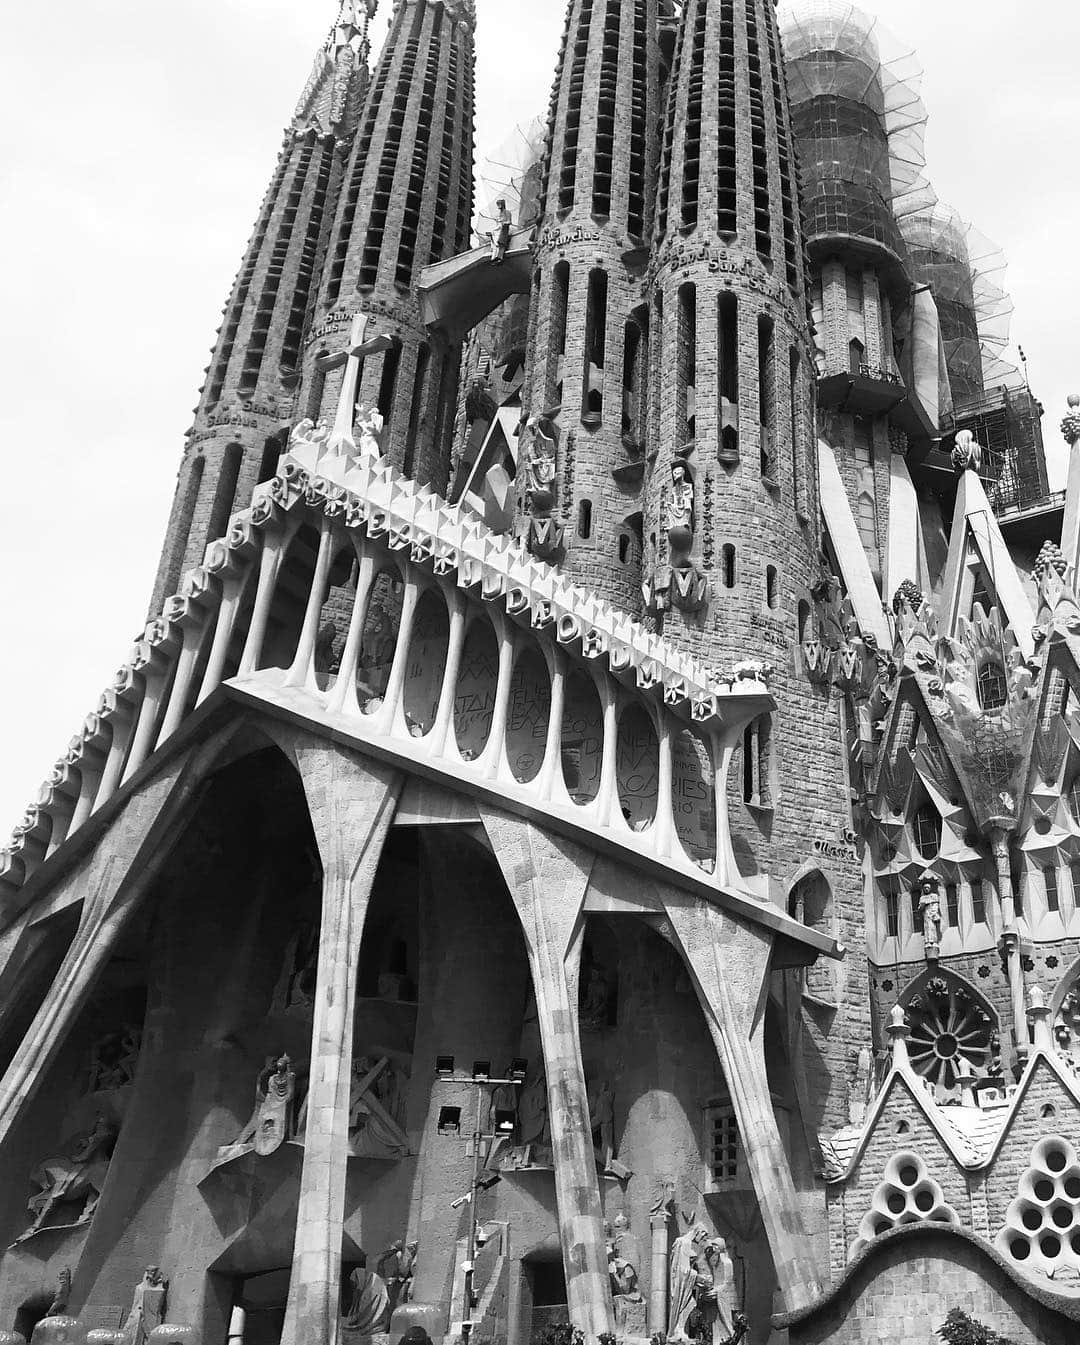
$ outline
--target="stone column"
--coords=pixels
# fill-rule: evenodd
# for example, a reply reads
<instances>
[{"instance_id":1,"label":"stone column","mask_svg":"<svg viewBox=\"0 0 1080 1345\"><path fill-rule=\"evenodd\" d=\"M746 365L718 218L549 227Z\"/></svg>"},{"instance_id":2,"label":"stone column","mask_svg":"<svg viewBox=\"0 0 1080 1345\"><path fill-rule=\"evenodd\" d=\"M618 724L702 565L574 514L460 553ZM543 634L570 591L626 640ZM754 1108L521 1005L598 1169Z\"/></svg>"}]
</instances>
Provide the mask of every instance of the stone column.
<instances>
[{"instance_id":1,"label":"stone column","mask_svg":"<svg viewBox=\"0 0 1080 1345\"><path fill-rule=\"evenodd\" d=\"M648 1304L648 1329L651 1336L667 1332L670 1225L671 1214L669 1208L661 1207L650 1215L651 1241L650 1284Z\"/></svg>"},{"instance_id":2,"label":"stone column","mask_svg":"<svg viewBox=\"0 0 1080 1345\"><path fill-rule=\"evenodd\" d=\"M301 733L280 738L300 771L323 866L323 897L304 1147L291 1278L282 1337L283 1345L333 1345L339 1334L341 1257L345 1208L354 1003L361 937L376 870L400 790L401 777L387 767Z\"/></svg>"},{"instance_id":3,"label":"stone column","mask_svg":"<svg viewBox=\"0 0 1080 1345\"><path fill-rule=\"evenodd\" d=\"M592 862L591 853L528 822L480 804L481 818L522 924L529 957L546 1070L559 1223L571 1324L583 1330L590 1343L615 1328L596 1160L593 1147L578 1026L576 968L571 965L573 948L580 952L579 934Z\"/></svg>"},{"instance_id":4,"label":"stone column","mask_svg":"<svg viewBox=\"0 0 1080 1345\"><path fill-rule=\"evenodd\" d=\"M725 1075L738 1122L742 1142L787 1312L807 1306L820 1296L821 1285L771 1101L763 1045L767 980L773 940L768 930L750 926L700 898L666 885L658 887L669 919L695 984Z\"/></svg>"},{"instance_id":5,"label":"stone column","mask_svg":"<svg viewBox=\"0 0 1080 1345\"><path fill-rule=\"evenodd\" d=\"M86 1003L119 938L169 854L169 840L195 803L209 767L224 745L225 734L217 734L200 747L169 762L158 775L133 794L92 853L62 881L61 890L52 894L51 906L64 905L63 888L70 890L71 902L82 900L81 924L33 1022L0 1083L0 1148L47 1076L47 1072Z\"/></svg>"}]
</instances>

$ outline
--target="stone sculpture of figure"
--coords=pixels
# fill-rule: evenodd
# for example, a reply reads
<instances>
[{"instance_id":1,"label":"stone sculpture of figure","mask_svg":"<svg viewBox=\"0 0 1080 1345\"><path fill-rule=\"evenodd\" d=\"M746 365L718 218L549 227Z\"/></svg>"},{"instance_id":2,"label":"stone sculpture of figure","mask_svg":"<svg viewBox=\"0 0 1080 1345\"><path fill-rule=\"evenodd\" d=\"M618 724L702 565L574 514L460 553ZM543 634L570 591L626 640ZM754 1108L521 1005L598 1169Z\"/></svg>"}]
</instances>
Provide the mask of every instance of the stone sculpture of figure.
<instances>
[{"instance_id":1,"label":"stone sculpture of figure","mask_svg":"<svg viewBox=\"0 0 1080 1345\"><path fill-rule=\"evenodd\" d=\"M126 1345L144 1345L153 1330L165 1321L165 1307L168 1285L158 1266L147 1266L142 1280L135 1289L131 1308L123 1330Z\"/></svg>"},{"instance_id":2,"label":"stone sculpture of figure","mask_svg":"<svg viewBox=\"0 0 1080 1345\"><path fill-rule=\"evenodd\" d=\"M504 261L511 237L512 217L503 198L496 201L496 227L491 236L491 261L496 264L500 264Z\"/></svg>"},{"instance_id":3,"label":"stone sculpture of figure","mask_svg":"<svg viewBox=\"0 0 1080 1345\"><path fill-rule=\"evenodd\" d=\"M688 549L693 539L694 487L684 461L676 460L671 466L672 493L668 505L668 536L671 546L675 549L681 551Z\"/></svg>"},{"instance_id":4,"label":"stone sculpture of figure","mask_svg":"<svg viewBox=\"0 0 1080 1345\"><path fill-rule=\"evenodd\" d=\"M734 1268L723 1238L715 1237L708 1240L697 1258L697 1271L695 1279L694 1296L698 1317L694 1324L697 1328L696 1337L706 1345L724 1345L734 1333Z\"/></svg>"},{"instance_id":5,"label":"stone sculpture of figure","mask_svg":"<svg viewBox=\"0 0 1080 1345\"><path fill-rule=\"evenodd\" d=\"M850 1124L861 1125L865 1120L868 1105L873 1092L873 1057L869 1047L864 1046L858 1051L855 1078L849 1096L848 1116Z\"/></svg>"},{"instance_id":6,"label":"stone sculpture of figure","mask_svg":"<svg viewBox=\"0 0 1080 1345\"><path fill-rule=\"evenodd\" d=\"M389 1301L389 1312L392 1316L397 1307L411 1300L412 1289L418 1246L416 1241L408 1242L397 1240L379 1256L376 1262L376 1274L386 1282Z\"/></svg>"},{"instance_id":7,"label":"stone sculpture of figure","mask_svg":"<svg viewBox=\"0 0 1080 1345\"><path fill-rule=\"evenodd\" d=\"M375 460L379 459L382 454L380 437L384 427L384 419L377 409L361 406L357 410L354 426L359 456Z\"/></svg>"},{"instance_id":8,"label":"stone sculpture of figure","mask_svg":"<svg viewBox=\"0 0 1080 1345\"><path fill-rule=\"evenodd\" d=\"M639 1241L631 1229L630 1220L624 1211L615 1216L613 1223L613 1244L615 1255L630 1264L639 1276L642 1264L642 1253Z\"/></svg>"},{"instance_id":9,"label":"stone sculpture of figure","mask_svg":"<svg viewBox=\"0 0 1080 1345\"><path fill-rule=\"evenodd\" d=\"M594 962L589 968L580 993L580 1023L582 1028L589 1030L597 1030L610 1026L611 989L603 968Z\"/></svg>"},{"instance_id":10,"label":"stone sculpture of figure","mask_svg":"<svg viewBox=\"0 0 1080 1345\"><path fill-rule=\"evenodd\" d=\"M533 417L528 421L529 442L525 458L526 482L528 503L533 512L543 514L553 508L556 500L555 482L559 439L559 429L553 417L545 414Z\"/></svg>"},{"instance_id":11,"label":"stone sculpture of figure","mask_svg":"<svg viewBox=\"0 0 1080 1345\"><path fill-rule=\"evenodd\" d=\"M46 1315L50 1317L66 1315L71 1293L72 1273L70 1267L65 1267L58 1273L56 1290Z\"/></svg>"},{"instance_id":12,"label":"stone sculpture of figure","mask_svg":"<svg viewBox=\"0 0 1080 1345\"><path fill-rule=\"evenodd\" d=\"M62 1204L82 1200L82 1209L75 1223L84 1224L91 1220L99 1200L117 1134L117 1128L99 1113L92 1130L73 1145L70 1155L47 1158L37 1165L31 1175L31 1183L37 1187L37 1193L29 1198L27 1208L34 1217L32 1224L19 1240L24 1240L40 1230L57 1207Z\"/></svg>"},{"instance_id":13,"label":"stone sculpture of figure","mask_svg":"<svg viewBox=\"0 0 1080 1345\"><path fill-rule=\"evenodd\" d=\"M617 1330L623 1336L644 1336L647 1332L645 1301L640 1291L637 1268L625 1258L615 1255L609 1259L609 1270Z\"/></svg>"},{"instance_id":14,"label":"stone sculpture of figure","mask_svg":"<svg viewBox=\"0 0 1080 1345\"><path fill-rule=\"evenodd\" d=\"M127 1027L120 1031L110 1032L98 1040L92 1048L87 1092L110 1091L130 1084L133 1080L141 1043L141 1034L137 1028Z\"/></svg>"},{"instance_id":15,"label":"stone sculpture of figure","mask_svg":"<svg viewBox=\"0 0 1080 1345\"><path fill-rule=\"evenodd\" d=\"M345 1331L358 1336L368 1336L380 1333L388 1328L390 1317L390 1301L386 1283L378 1273L368 1269L366 1255L361 1251L359 1264L350 1277L351 1296L348 1310L342 1320L342 1326Z\"/></svg>"},{"instance_id":16,"label":"stone sculpture of figure","mask_svg":"<svg viewBox=\"0 0 1080 1345\"><path fill-rule=\"evenodd\" d=\"M705 1225L696 1222L680 1237L676 1239L672 1247L670 1262L670 1281L669 1314L667 1337L669 1341L688 1341L692 1339L688 1332L688 1320L695 1307L695 1294L698 1276L698 1257L709 1237L709 1232Z\"/></svg>"},{"instance_id":17,"label":"stone sculpture of figure","mask_svg":"<svg viewBox=\"0 0 1080 1345\"><path fill-rule=\"evenodd\" d=\"M956 434L954 447L952 453L952 463L956 471L960 473L970 470L977 473L980 469L982 464L982 449L971 430L961 430Z\"/></svg>"},{"instance_id":18,"label":"stone sculpture of figure","mask_svg":"<svg viewBox=\"0 0 1080 1345\"><path fill-rule=\"evenodd\" d=\"M349 1135L352 1152L358 1156L381 1157L402 1156L408 1153L408 1141L402 1125L407 1080L395 1062L384 1056L377 1057L361 1056L353 1060L350 1093Z\"/></svg>"},{"instance_id":19,"label":"stone sculpture of figure","mask_svg":"<svg viewBox=\"0 0 1080 1345\"><path fill-rule=\"evenodd\" d=\"M258 1109L257 1121L253 1139L255 1152L261 1156L267 1156L273 1153L294 1134L294 1103L296 1088L296 1076L288 1056L283 1054L276 1062L276 1066L265 1081L265 1091ZM260 1078L260 1085L265 1075L265 1069Z\"/></svg>"},{"instance_id":20,"label":"stone sculpture of figure","mask_svg":"<svg viewBox=\"0 0 1080 1345\"><path fill-rule=\"evenodd\" d=\"M604 1173L608 1170L615 1155L614 1146L614 1089L610 1080L605 1078L587 1089L590 1112L589 1120L598 1164Z\"/></svg>"},{"instance_id":21,"label":"stone sculpture of figure","mask_svg":"<svg viewBox=\"0 0 1080 1345\"><path fill-rule=\"evenodd\" d=\"M936 948L940 942L942 925L938 884L936 879L927 877L919 881L919 898L918 907L922 921L922 928L924 943L927 948Z\"/></svg>"}]
</instances>

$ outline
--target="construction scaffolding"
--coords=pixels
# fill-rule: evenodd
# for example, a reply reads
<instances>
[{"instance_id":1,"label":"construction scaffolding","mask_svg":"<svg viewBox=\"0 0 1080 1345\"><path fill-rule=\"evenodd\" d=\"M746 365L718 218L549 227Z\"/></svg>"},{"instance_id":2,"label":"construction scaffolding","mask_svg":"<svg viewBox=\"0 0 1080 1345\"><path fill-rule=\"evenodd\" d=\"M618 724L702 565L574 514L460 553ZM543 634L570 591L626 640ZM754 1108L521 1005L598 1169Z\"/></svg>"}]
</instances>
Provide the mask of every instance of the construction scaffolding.
<instances>
[{"instance_id":1,"label":"construction scaffolding","mask_svg":"<svg viewBox=\"0 0 1080 1345\"><path fill-rule=\"evenodd\" d=\"M787 80L801 163L807 238L810 247L838 238L877 243L904 264L907 250L897 219L933 203L933 193L925 179L924 139L927 116L920 94L922 72L914 53L900 44L876 19L844 0L805 0L780 12Z\"/></svg>"}]
</instances>

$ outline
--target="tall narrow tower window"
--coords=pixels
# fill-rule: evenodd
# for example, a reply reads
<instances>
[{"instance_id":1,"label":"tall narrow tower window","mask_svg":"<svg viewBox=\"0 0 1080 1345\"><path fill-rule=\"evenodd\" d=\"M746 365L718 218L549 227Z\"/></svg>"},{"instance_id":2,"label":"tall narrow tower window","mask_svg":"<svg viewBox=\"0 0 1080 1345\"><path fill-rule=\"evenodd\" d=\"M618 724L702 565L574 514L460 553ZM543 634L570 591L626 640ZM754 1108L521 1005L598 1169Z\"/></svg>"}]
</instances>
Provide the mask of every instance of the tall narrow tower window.
<instances>
[{"instance_id":1,"label":"tall narrow tower window","mask_svg":"<svg viewBox=\"0 0 1080 1345\"><path fill-rule=\"evenodd\" d=\"M276 473L281 454L281 443L275 438L268 438L265 444L261 458L258 479L258 485L272 479Z\"/></svg>"},{"instance_id":2,"label":"tall narrow tower window","mask_svg":"<svg viewBox=\"0 0 1080 1345\"><path fill-rule=\"evenodd\" d=\"M777 450L775 427L775 392L774 325L770 318L763 316L758 319L758 367L761 476L772 483L776 480L775 461Z\"/></svg>"},{"instance_id":3,"label":"tall narrow tower window","mask_svg":"<svg viewBox=\"0 0 1080 1345\"><path fill-rule=\"evenodd\" d=\"M643 348L642 331L637 319L631 319L625 324L623 355L623 401L622 434L636 440L640 431Z\"/></svg>"},{"instance_id":4,"label":"tall narrow tower window","mask_svg":"<svg viewBox=\"0 0 1080 1345\"><path fill-rule=\"evenodd\" d=\"M597 427L602 423L607 311L607 274L596 268L589 275L585 352L582 417L587 426ZM565 341L565 323L564 319L564 345Z\"/></svg>"},{"instance_id":5,"label":"tall narrow tower window","mask_svg":"<svg viewBox=\"0 0 1080 1345\"><path fill-rule=\"evenodd\" d=\"M409 428L405 447L404 470L406 475L413 476L415 469L415 457L417 442L421 429L421 422L426 410L426 405L431 354L429 345L425 342L419 347L410 412Z\"/></svg>"},{"instance_id":6,"label":"tall narrow tower window","mask_svg":"<svg viewBox=\"0 0 1080 1345\"><path fill-rule=\"evenodd\" d=\"M849 372L856 377L861 373L862 366L865 360L865 348L860 340L853 338L849 343Z\"/></svg>"},{"instance_id":7,"label":"tall narrow tower window","mask_svg":"<svg viewBox=\"0 0 1080 1345\"><path fill-rule=\"evenodd\" d=\"M646 213L645 189L646 177L646 148L649 137L649 111L648 102L649 80L649 52L648 35L649 17L647 0L635 0L634 17L630 141L628 232L635 238L644 237Z\"/></svg>"},{"instance_id":8,"label":"tall narrow tower window","mask_svg":"<svg viewBox=\"0 0 1080 1345\"><path fill-rule=\"evenodd\" d=\"M560 212L569 211L574 205L578 156L578 145L582 114L582 104L585 88L585 75L590 29L593 11L593 0L582 0L577 27L573 42L559 186L558 207Z\"/></svg>"},{"instance_id":9,"label":"tall narrow tower window","mask_svg":"<svg viewBox=\"0 0 1080 1345\"><path fill-rule=\"evenodd\" d=\"M776 128L787 283L792 292L797 294L799 279L797 263L796 200L788 124L786 120L782 84L781 63L775 11L771 5L766 5L765 16Z\"/></svg>"},{"instance_id":10,"label":"tall narrow tower window","mask_svg":"<svg viewBox=\"0 0 1080 1345\"><path fill-rule=\"evenodd\" d=\"M383 419L385 429L389 429L394 407L397 379L400 361L401 348L398 344L385 351L383 355L377 404L378 410Z\"/></svg>"},{"instance_id":11,"label":"tall narrow tower window","mask_svg":"<svg viewBox=\"0 0 1080 1345\"><path fill-rule=\"evenodd\" d=\"M611 214L612 178L614 153L622 0L606 0L601 61L597 99L597 118L594 165L592 210L594 215L605 217Z\"/></svg>"},{"instance_id":12,"label":"tall narrow tower window","mask_svg":"<svg viewBox=\"0 0 1080 1345\"><path fill-rule=\"evenodd\" d=\"M736 294L725 290L718 298L718 339L717 360L719 405L720 444L723 461L733 462L738 460L738 428L739 420L738 397L738 311Z\"/></svg>"},{"instance_id":13,"label":"tall narrow tower window","mask_svg":"<svg viewBox=\"0 0 1080 1345\"><path fill-rule=\"evenodd\" d=\"M734 236L737 231L737 191L736 148L737 126L734 17L734 0L723 0L720 6L719 47L717 55L718 74L716 95L718 104L717 133L717 225L721 234Z\"/></svg>"},{"instance_id":14,"label":"tall narrow tower window","mask_svg":"<svg viewBox=\"0 0 1080 1345\"><path fill-rule=\"evenodd\" d=\"M683 162L682 227L690 228L697 224L702 147L702 107L704 92L704 66L706 38L707 5L704 0L695 0L693 20L694 25L690 72L685 119ZM688 14L684 22L692 22Z\"/></svg>"},{"instance_id":15,"label":"tall narrow tower window","mask_svg":"<svg viewBox=\"0 0 1080 1345\"><path fill-rule=\"evenodd\" d=\"M733 544L725 544L722 549L722 568L723 584L726 589L733 589L736 584L737 573L736 568L736 550Z\"/></svg>"},{"instance_id":16,"label":"tall narrow tower window","mask_svg":"<svg viewBox=\"0 0 1080 1345\"><path fill-rule=\"evenodd\" d=\"M696 368L697 364L696 347L696 291L694 285L688 283L681 286L678 292L678 302L679 306L676 397L678 424L677 432L683 443L693 442L696 434Z\"/></svg>"},{"instance_id":17,"label":"tall narrow tower window","mask_svg":"<svg viewBox=\"0 0 1080 1345\"><path fill-rule=\"evenodd\" d=\"M778 573L776 567L769 564L766 568L766 605L771 610L775 610L779 605L779 594Z\"/></svg>"},{"instance_id":18,"label":"tall narrow tower window","mask_svg":"<svg viewBox=\"0 0 1080 1345\"><path fill-rule=\"evenodd\" d=\"M803 508L801 475L802 429L799 407L799 386L801 367L801 356L797 347L792 346L789 351L789 402L793 496L797 510Z\"/></svg>"},{"instance_id":19,"label":"tall narrow tower window","mask_svg":"<svg viewBox=\"0 0 1080 1345\"><path fill-rule=\"evenodd\" d=\"M772 250L770 198L769 189L767 143L760 45L758 37L756 0L747 0L746 13L750 120L752 159L755 247L760 257L766 261L771 258Z\"/></svg>"},{"instance_id":20,"label":"tall narrow tower window","mask_svg":"<svg viewBox=\"0 0 1080 1345\"><path fill-rule=\"evenodd\" d=\"M590 538L592 533L592 502L586 499L579 502L578 515L578 533L579 537L586 540Z\"/></svg>"},{"instance_id":21,"label":"tall narrow tower window","mask_svg":"<svg viewBox=\"0 0 1080 1345\"><path fill-rule=\"evenodd\" d=\"M570 270L569 263L561 260L553 270L550 303L550 333L547 376L547 404L561 401L567 328L567 316Z\"/></svg>"},{"instance_id":22,"label":"tall narrow tower window","mask_svg":"<svg viewBox=\"0 0 1080 1345\"><path fill-rule=\"evenodd\" d=\"M207 531L206 543L224 536L232 512L238 479L243 459L243 448L238 443L228 444L225 450L216 488Z\"/></svg>"}]
</instances>

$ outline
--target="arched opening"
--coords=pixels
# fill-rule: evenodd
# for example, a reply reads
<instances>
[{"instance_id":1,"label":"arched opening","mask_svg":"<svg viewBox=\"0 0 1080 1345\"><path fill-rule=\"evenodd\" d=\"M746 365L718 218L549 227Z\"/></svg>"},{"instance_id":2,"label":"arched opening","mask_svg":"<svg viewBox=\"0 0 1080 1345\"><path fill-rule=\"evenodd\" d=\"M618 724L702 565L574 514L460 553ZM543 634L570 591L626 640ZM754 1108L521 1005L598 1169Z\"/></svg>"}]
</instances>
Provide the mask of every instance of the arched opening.
<instances>
[{"instance_id":1,"label":"arched opening","mask_svg":"<svg viewBox=\"0 0 1080 1345\"><path fill-rule=\"evenodd\" d=\"M551 687L547 664L536 642L528 637L522 637L511 680L506 732L506 750L508 762L515 779L526 784L536 778L543 764L551 705Z\"/></svg>"},{"instance_id":2,"label":"arched opening","mask_svg":"<svg viewBox=\"0 0 1080 1345\"><path fill-rule=\"evenodd\" d=\"M722 548L721 556L722 562L722 579L723 585L727 590L735 587L737 578L736 563L736 550L733 544L725 544Z\"/></svg>"},{"instance_id":3,"label":"arched opening","mask_svg":"<svg viewBox=\"0 0 1080 1345\"><path fill-rule=\"evenodd\" d=\"M240 444L230 443L224 451L205 539L207 543L223 537L226 532L235 501L236 490L243 459L243 449Z\"/></svg>"},{"instance_id":4,"label":"arched opening","mask_svg":"<svg viewBox=\"0 0 1080 1345\"><path fill-rule=\"evenodd\" d=\"M760 437L760 467L762 479L769 485L777 482L776 462L778 448L776 432L776 380L773 320L763 314L758 320L758 381Z\"/></svg>"},{"instance_id":5,"label":"arched opening","mask_svg":"<svg viewBox=\"0 0 1080 1345\"><path fill-rule=\"evenodd\" d=\"M917 809L912 819L912 830L916 847L921 855L926 859L932 859L937 856L941 844L942 824L940 815L932 805L925 804Z\"/></svg>"},{"instance_id":6,"label":"arched opening","mask_svg":"<svg viewBox=\"0 0 1080 1345\"><path fill-rule=\"evenodd\" d=\"M559 261L553 269L549 311L550 333L549 352L547 372L545 406L561 403L565 363L570 265L565 261Z\"/></svg>"},{"instance_id":7,"label":"arched opening","mask_svg":"<svg viewBox=\"0 0 1080 1345\"><path fill-rule=\"evenodd\" d=\"M318 531L309 524L304 524L291 541L278 574L260 661L260 668L288 669L292 665L297 649L313 581L320 539Z\"/></svg>"},{"instance_id":8,"label":"arched opening","mask_svg":"<svg viewBox=\"0 0 1080 1345\"><path fill-rule=\"evenodd\" d=\"M849 357L849 372L856 377L861 374L863 365L865 361L865 348L862 342L854 338L849 341L848 351Z\"/></svg>"},{"instance_id":9,"label":"arched opening","mask_svg":"<svg viewBox=\"0 0 1080 1345\"><path fill-rule=\"evenodd\" d=\"M690 859L707 872L714 872L716 857L715 772L710 746L690 728L683 728L676 734L673 746L672 777L672 806L676 833L683 848Z\"/></svg>"},{"instance_id":10,"label":"arched opening","mask_svg":"<svg viewBox=\"0 0 1080 1345\"><path fill-rule=\"evenodd\" d=\"M595 269L589 272L584 353L582 421L588 428L598 428L603 421L604 403L604 381L608 284L606 271Z\"/></svg>"},{"instance_id":11,"label":"arched opening","mask_svg":"<svg viewBox=\"0 0 1080 1345\"><path fill-rule=\"evenodd\" d=\"M779 588L777 568L773 565L767 565L765 574L766 584L765 598L767 607L771 610L777 609L779 605Z\"/></svg>"},{"instance_id":12,"label":"arched opening","mask_svg":"<svg viewBox=\"0 0 1080 1345\"><path fill-rule=\"evenodd\" d=\"M790 891L788 899L788 914L807 928L830 937L835 937L833 898L831 889L823 874L816 870L801 878ZM805 990L812 998L831 1005L836 1004L836 974L831 961L819 956L815 963L805 969Z\"/></svg>"},{"instance_id":13,"label":"arched opening","mask_svg":"<svg viewBox=\"0 0 1080 1345\"><path fill-rule=\"evenodd\" d=\"M978 669L977 684L977 692L980 705L985 712L993 712L999 710L1006 704L1008 697L1008 685L1006 673L1002 663L993 658L986 658Z\"/></svg>"},{"instance_id":14,"label":"arched opening","mask_svg":"<svg viewBox=\"0 0 1080 1345\"><path fill-rule=\"evenodd\" d=\"M738 346L738 303L736 295L729 290L719 295L717 315L717 370L719 403L720 461L730 465L739 460L739 399L738 376L739 361Z\"/></svg>"},{"instance_id":15,"label":"arched opening","mask_svg":"<svg viewBox=\"0 0 1080 1345\"><path fill-rule=\"evenodd\" d=\"M396 649L404 594L404 582L396 567L386 567L375 576L369 592L356 669L356 690L358 703L363 713L372 713L381 706L387 689Z\"/></svg>"},{"instance_id":16,"label":"arched opening","mask_svg":"<svg viewBox=\"0 0 1080 1345\"><path fill-rule=\"evenodd\" d=\"M320 690L326 690L336 678L339 671L355 604L358 564L352 542L343 542L332 557L320 611L317 635L313 658L316 682Z\"/></svg>"},{"instance_id":17,"label":"arched opening","mask_svg":"<svg viewBox=\"0 0 1080 1345\"><path fill-rule=\"evenodd\" d=\"M577 530L579 538L586 540L590 538L592 533L592 501L585 499L579 502L578 511Z\"/></svg>"},{"instance_id":18,"label":"arched opening","mask_svg":"<svg viewBox=\"0 0 1080 1345\"><path fill-rule=\"evenodd\" d=\"M595 799L599 793L603 746L603 715L598 692L592 677L575 667L565 679L561 741L561 759L563 779L568 793L575 804L585 805Z\"/></svg>"},{"instance_id":19,"label":"arched opening","mask_svg":"<svg viewBox=\"0 0 1080 1345\"><path fill-rule=\"evenodd\" d=\"M696 428L697 336L696 289L692 283L685 283L678 289L678 316L676 364L676 433L679 437L678 447L694 441Z\"/></svg>"},{"instance_id":20,"label":"arched opening","mask_svg":"<svg viewBox=\"0 0 1080 1345\"><path fill-rule=\"evenodd\" d=\"M655 817L658 795L659 743L653 722L643 707L632 702L623 711L619 719L616 752L616 770L619 798L624 819L632 831L645 831L651 826Z\"/></svg>"},{"instance_id":21,"label":"arched opening","mask_svg":"<svg viewBox=\"0 0 1080 1345\"><path fill-rule=\"evenodd\" d=\"M771 716L766 714L760 716L747 725L743 733L741 769L743 802L750 806L760 808L769 808L773 805L772 766Z\"/></svg>"},{"instance_id":22,"label":"arched opening","mask_svg":"<svg viewBox=\"0 0 1080 1345\"><path fill-rule=\"evenodd\" d=\"M810 604L805 600L800 600L797 611L798 615L798 636L800 644L804 644L813 636L812 613Z\"/></svg>"},{"instance_id":23,"label":"arched opening","mask_svg":"<svg viewBox=\"0 0 1080 1345\"><path fill-rule=\"evenodd\" d=\"M495 633L488 618L482 615L474 618L469 624L464 642L455 692L453 719L456 743L461 756L468 761L478 758L486 746L490 735L498 681L499 651Z\"/></svg>"},{"instance_id":24,"label":"arched opening","mask_svg":"<svg viewBox=\"0 0 1080 1345\"><path fill-rule=\"evenodd\" d=\"M403 692L403 712L411 735L422 738L434 725L438 709L447 657L449 636L449 616L444 598L439 590L430 587L421 596L415 611Z\"/></svg>"}]
</instances>

